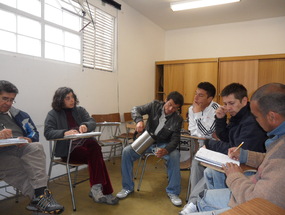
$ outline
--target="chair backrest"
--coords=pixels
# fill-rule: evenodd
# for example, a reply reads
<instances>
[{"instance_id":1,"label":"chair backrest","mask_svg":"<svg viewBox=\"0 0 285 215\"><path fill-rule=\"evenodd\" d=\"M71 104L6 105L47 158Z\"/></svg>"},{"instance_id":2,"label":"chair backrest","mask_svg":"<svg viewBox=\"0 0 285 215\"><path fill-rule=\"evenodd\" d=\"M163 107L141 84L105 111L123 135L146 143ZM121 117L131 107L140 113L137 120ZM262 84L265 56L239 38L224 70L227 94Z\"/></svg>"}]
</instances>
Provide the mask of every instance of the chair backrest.
<instances>
[{"instance_id":1,"label":"chair backrest","mask_svg":"<svg viewBox=\"0 0 285 215\"><path fill-rule=\"evenodd\" d=\"M121 122L120 115L119 113L113 113L109 114L94 114L92 115L93 119L97 122Z\"/></svg>"},{"instance_id":2,"label":"chair backrest","mask_svg":"<svg viewBox=\"0 0 285 215\"><path fill-rule=\"evenodd\" d=\"M124 115L124 120L125 122L132 121L133 121L133 120L131 116L131 112L125 112Z\"/></svg>"}]
</instances>

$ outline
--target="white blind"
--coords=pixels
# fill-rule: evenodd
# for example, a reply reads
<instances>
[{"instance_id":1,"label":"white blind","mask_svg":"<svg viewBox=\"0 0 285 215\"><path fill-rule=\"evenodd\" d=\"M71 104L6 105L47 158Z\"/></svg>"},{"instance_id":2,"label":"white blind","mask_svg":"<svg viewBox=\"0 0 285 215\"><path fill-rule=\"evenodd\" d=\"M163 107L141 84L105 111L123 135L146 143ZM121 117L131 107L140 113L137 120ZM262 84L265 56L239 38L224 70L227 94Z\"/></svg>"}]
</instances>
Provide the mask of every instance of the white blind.
<instances>
[{"instance_id":1,"label":"white blind","mask_svg":"<svg viewBox=\"0 0 285 215\"><path fill-rule=\"evenodd\" d=\"M100 70L108 71L112 72L114 69L114 58L115 46L114 48L115 40L115 18L111 15L99 9L94 7L90 5L85 5L85 11L88 11L88 14L92 14L93 22L94 20L94 26L92 20L87 17L87 18L83 20L83 26L86 26L83 31L83 66L89 68L94 68Z\"/></svg>"}]
</instances>

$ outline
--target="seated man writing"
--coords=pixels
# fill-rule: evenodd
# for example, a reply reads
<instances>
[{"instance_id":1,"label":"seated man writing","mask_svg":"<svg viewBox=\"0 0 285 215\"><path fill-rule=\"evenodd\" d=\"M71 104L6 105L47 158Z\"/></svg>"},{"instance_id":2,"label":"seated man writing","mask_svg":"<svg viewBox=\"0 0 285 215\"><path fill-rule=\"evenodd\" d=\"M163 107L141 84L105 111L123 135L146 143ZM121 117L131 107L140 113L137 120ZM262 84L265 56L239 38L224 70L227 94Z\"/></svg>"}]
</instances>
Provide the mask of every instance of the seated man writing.
<instances>
[{"instance_id":1,"label":"seated man writing","mask_svg":"<svg viewBox=\"0 0 285 215\"><path fill-rule=\"evenodd\" d=\"M232 158L238 160L242 163L246 163L246 165L258 168L257 173L249 177L245 176L239 166L232 163L228 163L223 168L227 176L226 181L228 188L220 189L205 190L199 197L197 204L197 208L199 212L189 213L187 214L218 214L231 208L250 200L254 198L263 198L285 209L285 186L284 182L285 172L284 166L285 162L285 84L272 83L263 86L254 93L251 100L251 111L262 128L266 131L269 138L265 143L266 149L266 153L255 152L242 149L235 150L237 147L229 148L228 155Z\"/></svg>"},{"instance_id":2,"label":"seated man writing","mask_svg":"<svg viewBox=\"0 0 285 215\"><path fill-rule=\"evenodd\" d=\"M47 188L48 177L46 173L46 158L42 144L38 142L39 140L39 134L32 120L28 114L12 106L15 102L15 98L18 93L16 86L9 82L1 79L0 84L0 122L2 126L2 130L0 132L0 139L5 139L13 137L17 137L25 139L28 143L20 144L22 145L12 146L0 147L0 178L4 180L7 183L18 189L26 196L30 197L31 201L27 208L29 210L37 212L55 214L61 213L64 209L64 207L56 202L53 198L50 191Z\"/></svg>"}]
</instances>

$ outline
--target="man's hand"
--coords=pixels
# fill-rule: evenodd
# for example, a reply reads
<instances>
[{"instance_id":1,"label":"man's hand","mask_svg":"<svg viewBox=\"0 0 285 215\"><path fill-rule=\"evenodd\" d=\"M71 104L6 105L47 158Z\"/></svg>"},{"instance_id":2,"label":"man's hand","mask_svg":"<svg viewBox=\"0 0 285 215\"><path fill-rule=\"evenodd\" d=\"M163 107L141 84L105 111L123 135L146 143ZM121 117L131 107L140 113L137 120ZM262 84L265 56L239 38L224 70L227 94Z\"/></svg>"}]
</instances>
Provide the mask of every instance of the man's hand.
<instances>
[{"instance_id":1,"label":"man's hand","mask_svg":"<svg viewBox=\"0 0 285 215\"><path fill-rule=\"evenodd\" d=\"M136 130L138 133L142 133L144 129L145 128L144 123L145 122L141 121L137 123L136 126Z\"/></svg>"},{"instance_id":2,"label":"man's hand","mask_svg":"<svg viewBox=\"0 0 285 215\"><path fill-rule=\"evenodd\" d=\"M164 148L160 148L156 151L155 155L159 158L163 158L162 157L168 154L168 151Z\"/></svg>"},{"instance_id":3,"label":"man's hand","mask_svg":"<svg viewBox=\"0 0 285 215\"><path fill-rule=\"evenodd\" d=\"M238 172L243 173L243 171L240 166L236 165L238 164L231 163L227 163L227 164L222 166L223 170L224 170L226 175L229 176L230 174Z\"/></svg>"},{"instance_id":4,"label":"man's hand","mask_svg":"<svg viewBox=\"0 0 285 215\"><path fill-rule=\"evenodd\" d=\"M193 107L193 112L196 113L203 111L202 110L201 104L198 104L198 103L194 101L192 105Z\"/></svg>"},{"instance_id":5,"label":"man's hand","mask_svg":"<svg viewBox=\"0 0 285 215\"><path fill-rule=\"evenodd\" d=\"M232 159L239 161L240 157L240 149L236 150L237 148L238 147L233 147L229 149L228 150L228 156Z\"/></svg>"},{"instance_id":6,"label":"man's hand","mask_svg":"<svg viewBox=\"0 0 285 215\"><path fill-rule=\"evenodd\" d=\"M216 116L217 118L221 118L225 117L226 113L227 115L227 109L226 111L225 107L221 106L216 110Z\"/></svg>"},{"instance_id":7,"label":"man's hand","mask_svg":"<svg viewBox=\"0 0 285 215\"><path fill-rule=\"evenodd\" d=\"M12 138L12 130L10 129L4 129L0 131L0 139L5 139Z\"/></svg>"}]
</instances>

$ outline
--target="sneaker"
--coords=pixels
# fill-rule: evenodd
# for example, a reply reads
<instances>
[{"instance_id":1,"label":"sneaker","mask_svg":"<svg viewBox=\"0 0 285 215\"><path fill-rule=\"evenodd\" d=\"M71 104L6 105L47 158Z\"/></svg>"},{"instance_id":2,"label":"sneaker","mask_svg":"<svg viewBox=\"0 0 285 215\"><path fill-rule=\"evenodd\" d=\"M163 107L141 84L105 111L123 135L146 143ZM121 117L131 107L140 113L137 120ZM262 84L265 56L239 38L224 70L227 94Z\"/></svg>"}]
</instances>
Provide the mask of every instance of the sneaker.
<instances>
[{"instance_id":1,"label":"sneaker","mask_svg":"<svg viewBox=\"0 0 285 215\"><path fill-rule=\"evenodd\" d=\"M182 201L177 195L168 193L169 194L167 194L171 201L173 205L177 206L181 206L182 205Z\"/></svg>"},{"instance_id":2,"label":"sneaker","mask_svg":"<svg viewBox=\"0 0 285 215\"><path fill-rule=\"evenodd\" d=\"M196 205L191 202L187 204L186 204L182 210L182 211L179 212L179 215L187 215L191 213L198 212L197 207Z\"/></svg>"},{"instance_id":3,"label":"sneaker","mask_svg":"<svg viewBox=\"0 0 285 215\"><path fill-rule=\"evenodd\" d=\"M95 184L97 185L93 185L89 194L89 198L90 196L95 202L100 203L105 203L110 205L114 205L118 203L119 199L111 194L105 195L102 192L102 185L100 184Z\"/></svg>"},{"instance_id":4,"label":"sneaker","mask_svg":"<svg viewBox=\"0 0 285 215\"><path fill-rule=\"evenodd\" d=\"M106 203L107 201L107 199L105 195L103 194L102 189L102 185L100 184L96 184L94 185L93 185L90 191L89 196L90 197L96 202L99 203Z\"/></svg>"},{"instance_id":5,"label":"sneaker","mask_svg":"<svg viewBox=\"0 0 285 215\"><path fill-rule=\"evenodd\" d=\"M63 212L64 211L64 207L56 202L52 196L51 192L47 189L45 189L44 194L39 196L32 199L30 203L26 208L31 211L43 213L52 214L59 214Z\"/></svg>"},{"instance_id":6,"label":"sneaker","mask_svg":"<svg viewBox=\"0 0 285 215\"><path fill-rule=\"evenodd\" d=\"M114 196L111 194L107 195L105 195L107 200L106 201L107 204L113 205L118 204L119 200L116 196Z\"/></svg>"},{"instance_id":7,"label":"sneaker","mask_svg":"<svg viewBox=\"0 0 285 215\"><path fill-rule=\"evenodd\" d=\"M133 191L125 189L122 189L119 193L118 192L116 196L120 199L126 198L129 194L133 192Z\"/></svg>"}]
</instances>

